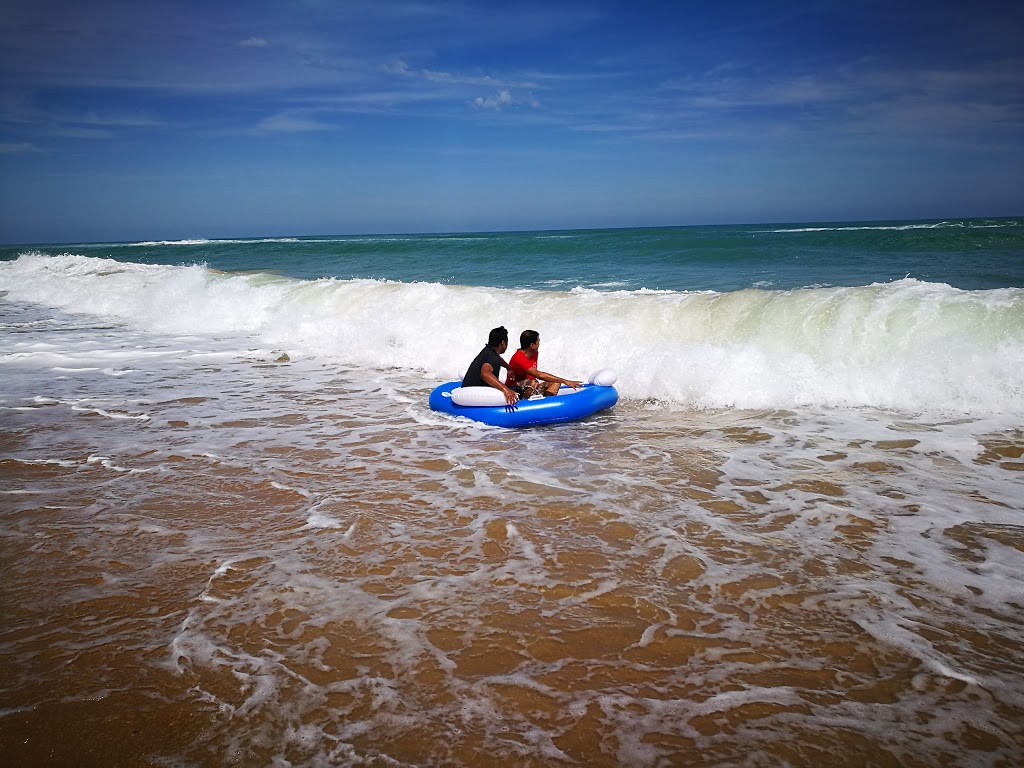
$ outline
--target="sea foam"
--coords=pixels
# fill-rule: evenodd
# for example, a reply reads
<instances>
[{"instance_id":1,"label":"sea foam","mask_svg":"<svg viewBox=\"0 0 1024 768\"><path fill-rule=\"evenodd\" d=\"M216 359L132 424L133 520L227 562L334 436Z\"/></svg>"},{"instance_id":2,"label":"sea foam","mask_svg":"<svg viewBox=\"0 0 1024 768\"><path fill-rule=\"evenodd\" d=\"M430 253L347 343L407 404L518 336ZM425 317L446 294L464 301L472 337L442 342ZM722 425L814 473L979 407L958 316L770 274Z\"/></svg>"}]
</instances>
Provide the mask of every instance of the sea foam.
<instances>
[{"instance_id":1,"label":"sea foam","mask_svg":"<svg viewBox=\"0 0 1024 768\"><path fill-rule=\"evenodd\" d=\"M847 407L866 406L928 412L1024 414L1024 289L968 291L912 279L857 287L826 287L779 291L751 289L727 293L662 291L538 291L360 279L302 280L264 273L224 273L201 266L146 265L70 254L55 256L30 253L0 264L0 287L10 298L121 323L137 331L192 335L239 336L240 341L347 366L420 370L429 381L458 378L495 325L507 326L513 348L520 331L532 327L543 334L541 369L581 380L598 368L616 369L621 396L698 407L786 408L809 405Z\"/></svg>"}]
</instances>

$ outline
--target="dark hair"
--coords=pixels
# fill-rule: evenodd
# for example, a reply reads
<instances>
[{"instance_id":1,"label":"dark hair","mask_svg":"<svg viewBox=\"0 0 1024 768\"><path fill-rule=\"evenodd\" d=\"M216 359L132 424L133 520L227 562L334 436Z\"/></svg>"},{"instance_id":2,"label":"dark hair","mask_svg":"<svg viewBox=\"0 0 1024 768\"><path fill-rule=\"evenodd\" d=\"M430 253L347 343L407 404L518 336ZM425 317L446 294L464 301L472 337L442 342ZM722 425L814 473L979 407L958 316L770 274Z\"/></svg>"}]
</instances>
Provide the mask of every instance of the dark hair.
<instances>
[{"instance_id":1,"label":"dark hair","mask_svg":"<svg viewBox=\"0 0 1024 768\"><path fill-rule=\"evenodd\" d=\"M508 342L508 334L507 329L503 326L490 330L488 341L488 347L496 348L503 342Z\"/></svg>"},{"instance_id":2,"label":"dark hair","mask_svg":"<svg viewBox=\"0 0 1024 768\"><path fill-rule=\"evenodd\" d=\"M520 346L523 350L527 348L533 343L539 339L539 332L532 330L524 330L520 336Z\"/></svg>"}]
</instances>

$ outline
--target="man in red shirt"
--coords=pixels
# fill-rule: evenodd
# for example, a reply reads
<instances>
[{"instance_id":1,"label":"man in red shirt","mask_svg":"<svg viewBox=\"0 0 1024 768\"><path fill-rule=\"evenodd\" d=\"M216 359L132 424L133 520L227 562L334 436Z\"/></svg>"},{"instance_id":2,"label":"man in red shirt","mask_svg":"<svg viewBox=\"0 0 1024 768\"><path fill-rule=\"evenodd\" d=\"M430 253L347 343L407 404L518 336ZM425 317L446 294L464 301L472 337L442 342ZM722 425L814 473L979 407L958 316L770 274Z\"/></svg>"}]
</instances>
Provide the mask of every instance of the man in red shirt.
<instances>
[{"instance_id":1,"label":"man in red shirt","mask_svg":"<svg viewBox=\"0 0 1024 768\"><path fill-rule=\"evenodd\" d=\"M539 333L533 330L525 330L520 337L520 349L515 352L509 362L506 386L518 392L525 398L541 393L545 396L556 395L561 384L577 389L582 382L564 379L537 369L540 342Z\"/></svg>"}]
</instances>

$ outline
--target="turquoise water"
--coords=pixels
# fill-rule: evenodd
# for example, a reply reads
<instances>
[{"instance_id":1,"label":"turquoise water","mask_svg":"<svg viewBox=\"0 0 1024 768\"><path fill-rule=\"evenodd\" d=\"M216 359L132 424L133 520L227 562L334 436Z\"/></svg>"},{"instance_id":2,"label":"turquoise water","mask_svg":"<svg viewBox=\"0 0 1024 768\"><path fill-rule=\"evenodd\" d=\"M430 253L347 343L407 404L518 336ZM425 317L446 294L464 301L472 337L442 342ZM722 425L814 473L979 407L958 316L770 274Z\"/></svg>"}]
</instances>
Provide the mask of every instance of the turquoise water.
<instances>
[{"instance_id":1,"label":"turquoise water","mask_svg":"<svg viewBox=\"0 0 1024 768\"><path fill-rule=\"evenodd\" d=\"M222 240L199 240L4 248L0 257L7 260L32 249L51 254L66 252L148 264L203 264L223 271L262 270L308 280L322 277L424 281L455 285L567 290L577 286L602 290L736 291L746 288L789 289L812 286L855 286L911 278L971 290L1024 286L1024 219L975 219L925 222L861 222L825 224L764 225L463 234L384 235Z\"/></svg>"}]
</instances>

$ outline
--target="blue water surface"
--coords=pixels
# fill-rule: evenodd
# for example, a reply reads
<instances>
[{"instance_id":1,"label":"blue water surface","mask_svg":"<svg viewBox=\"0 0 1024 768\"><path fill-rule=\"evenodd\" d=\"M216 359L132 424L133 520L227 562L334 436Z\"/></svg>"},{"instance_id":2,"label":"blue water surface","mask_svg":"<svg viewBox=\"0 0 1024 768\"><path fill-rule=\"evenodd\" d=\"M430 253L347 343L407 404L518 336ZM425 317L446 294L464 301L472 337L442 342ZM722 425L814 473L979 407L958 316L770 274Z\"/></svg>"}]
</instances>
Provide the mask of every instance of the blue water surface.
<instances>
[{"instance_id":1,"label":"blue water surface","mask_svg":"<svg viewBox=\"0 0 1024 768\"><path fill-rule=\"evenodd\" d=\"M568 291L578 287L603 291L625 290L732 291L754 288L782 290L816 286L858 286L909 278L974 290L1024 286L1024 219L967 219L924 222L867 222L484 233L342 236L161 242L21 246L0 248L0 258L9 259L28 251L77 254L150 264L202 264L224 271L265 271L298 278L381 279L408 282L422 281L461 285Z\"/></svg>"}]
</instances>

